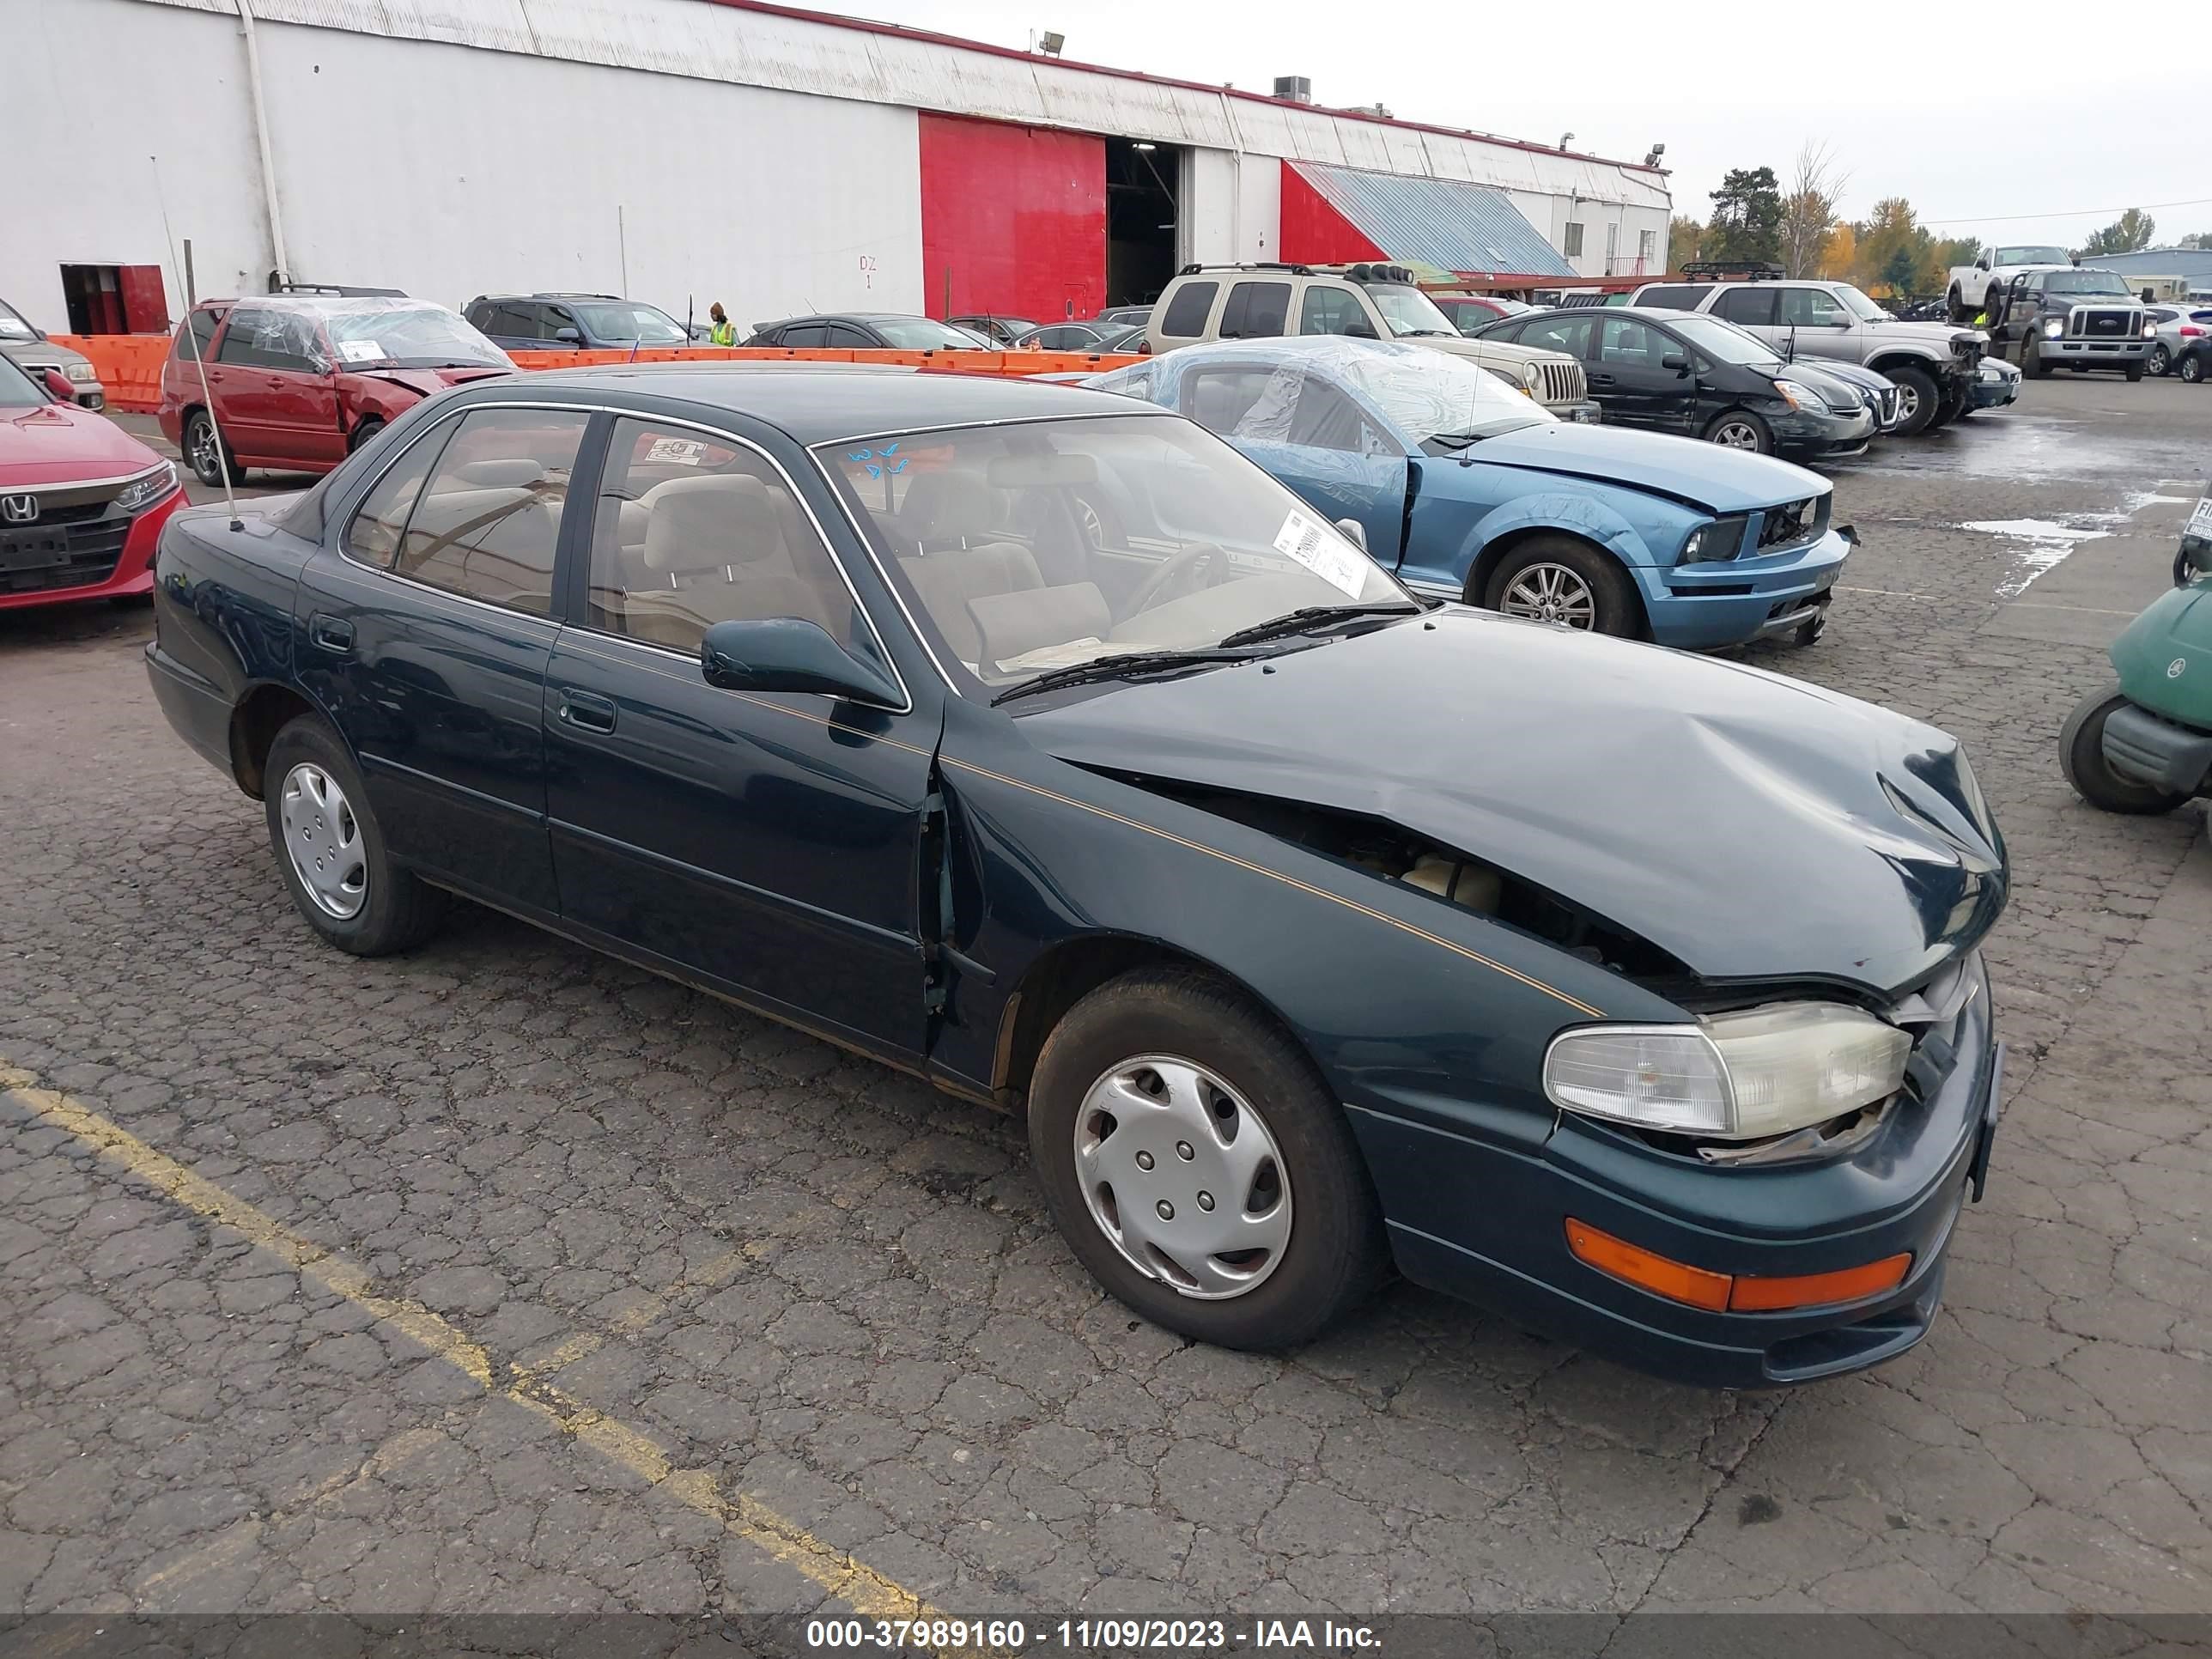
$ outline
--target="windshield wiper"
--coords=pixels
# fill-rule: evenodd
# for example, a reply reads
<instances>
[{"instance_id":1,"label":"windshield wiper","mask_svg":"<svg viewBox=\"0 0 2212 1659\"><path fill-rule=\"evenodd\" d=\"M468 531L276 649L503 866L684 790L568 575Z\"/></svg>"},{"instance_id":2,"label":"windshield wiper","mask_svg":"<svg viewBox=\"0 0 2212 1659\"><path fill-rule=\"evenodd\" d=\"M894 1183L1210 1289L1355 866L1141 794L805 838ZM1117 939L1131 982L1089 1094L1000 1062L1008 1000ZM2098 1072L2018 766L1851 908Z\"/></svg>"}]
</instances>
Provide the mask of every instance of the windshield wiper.
<instances>
[{"instance_id":1,"label":"windshield wiper","mask_svg":"<svg viewBox=\"0 0 2212 1659\"><path fill-rule=\"evenodd\" d=\"M1250 653L1218 649L1144 652L1118 653L1046 671L998 694L990 700L994 707L1021 696L1095 680L1251 660Z\"/></svg>"},{"instance_id":2,"label":"windshield wiper","mask_svg":"<svg viewBox=\"0 0 2212 1659\"><path fill-rule=\"evenodd\" d=\"M1425 608L1417 602L1391 601L1384 602L1307 606L1231 633L1218 643L1224 648L1260 643L1307 630L1324 622L1339 623L1374 616L1417 614Z\"/></svg>"}]
</instances>

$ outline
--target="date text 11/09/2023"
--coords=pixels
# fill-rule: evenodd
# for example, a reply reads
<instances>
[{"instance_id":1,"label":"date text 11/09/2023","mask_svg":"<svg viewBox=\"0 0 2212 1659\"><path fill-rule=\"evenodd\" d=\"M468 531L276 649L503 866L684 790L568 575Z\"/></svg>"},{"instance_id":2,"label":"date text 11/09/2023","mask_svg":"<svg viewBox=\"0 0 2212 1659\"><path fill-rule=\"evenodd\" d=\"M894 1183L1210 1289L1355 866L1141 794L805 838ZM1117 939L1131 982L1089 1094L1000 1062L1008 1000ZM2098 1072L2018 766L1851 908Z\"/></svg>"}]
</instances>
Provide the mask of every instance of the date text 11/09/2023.
<instances>
[{"instance_id":1,"label":"date text 11/09/2023","mask_svg":"<svg viewBox=\"0 0 2212 1659\"><path fill-rule=\"evenodd\" d=\"M1292 1618L1260 1619L1249 1623L1217 1619L1136 1619L1063 1620L1031 1627L1017 1620L963 1620L939 1617L912 1620L811 1620L805 1627L807 1647L814 1650L855 1650L902 1654L1066 1652L1085 1654L1154 1651L1214 1652L1224 1650L1372 1651L1381 1646L1379 1634L1364 1624Z\"/></svg>"}]
</instances>

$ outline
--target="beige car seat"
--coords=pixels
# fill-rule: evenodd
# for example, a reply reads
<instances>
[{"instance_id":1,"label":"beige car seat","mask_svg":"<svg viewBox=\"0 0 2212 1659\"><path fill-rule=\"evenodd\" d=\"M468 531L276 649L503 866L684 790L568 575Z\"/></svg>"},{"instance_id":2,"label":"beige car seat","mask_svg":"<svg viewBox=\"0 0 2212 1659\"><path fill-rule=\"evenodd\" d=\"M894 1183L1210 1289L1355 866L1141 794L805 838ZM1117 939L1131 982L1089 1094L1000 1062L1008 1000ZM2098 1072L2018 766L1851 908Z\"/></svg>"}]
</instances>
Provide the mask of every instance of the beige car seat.
<instances>
[{"instance_id":1,"label":"beige car seat","mask_svg":"<svg viewBox=\"0 0 2212 1659\"><path fill-rule=\"evenodd\" d=\"M965 664L981 662L981 634L969 608L970 600L1042 588L1045 585L1033 553L1006 537L998 524L1000 496L978 473L950 471L920 474L910 487L896 520L900 538L916 550L900 557L900 568L950 648Z\"/></svg>"},{"instance_id":2,"label":"beige car seat","mask_svg":"<svg viewBox=\"0 0 2212 1659\"><path fill-rule=\"evenodd\" d=\"M632 636L683 650L696 650L706 629L718 622L791 617L815 622L842 643L850 636L850 605L834 619L817 587L798 575L784 533L784 520L769 488L757 477L711 475L667 481L647 492L639 503L648 514L641 562L653 586L634 588L624 598L617 625Z\"/></svg>"}]
</instances>

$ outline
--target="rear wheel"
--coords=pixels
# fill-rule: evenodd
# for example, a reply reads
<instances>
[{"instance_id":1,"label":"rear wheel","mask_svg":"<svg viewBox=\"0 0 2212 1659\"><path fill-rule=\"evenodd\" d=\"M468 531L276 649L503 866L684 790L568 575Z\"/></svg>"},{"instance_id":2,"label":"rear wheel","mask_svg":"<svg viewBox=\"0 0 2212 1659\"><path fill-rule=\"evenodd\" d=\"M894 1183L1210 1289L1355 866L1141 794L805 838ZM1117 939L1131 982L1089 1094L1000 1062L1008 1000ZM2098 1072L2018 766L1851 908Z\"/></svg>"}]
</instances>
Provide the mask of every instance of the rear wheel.
<instances>
[{"instance_id":1,"label":"rear wheel","mask_svg":"<svg viewBox=\"0 0 2212 1659\"><path fill-rule=\"evenodd\" d=\"M1954 325L1961 325L1966 322L1970 314L1963 299L1961 289L1955 284L1949 289L1947 298L1948 314L1949 321Z\"/></svg>"},{"instance_id":2,"label":"rear wheel","mask_svg":"<svg viewBox=\"0 0 2212 1659\"><path fill-rule=\"evenodd\" d=\"M205 410L194 410L182 428L180 448L188 466L203 484L217 488L223 486L227 465L230 484L234 486L242 482L242 471L228 444L223 441L217 427Z\"/></svg>"},{"instance_id":3,"label":"rear wheel","mask_svg":"<svg viewBox=\"0 0 2212 1659\"><path fill-rule=\"evenodd\" d=\"M1535 536L1513 548L1491 574L1480 604L1507 615L1579 630L1632 638L1642 635L1644 618L1632 581L1612 557L1566 535Z\"/></svg>"},{"instance_id":4,"label":"rear wheel","mask_svg":"<svg viewBox=\"0 0 2212 1659\"><path fill-rule=\"evenodd\" d=\"M2190 353L2180 360L2178 371L2179 378L2186 383L2194 384L2201 383L2206 377L2207 356L2205 352L2201 350Z\"/></svg>"},{"instance_id":5,"label":"rear wheel","mask_svg":"<svg viewBox=\"0 0 2212 1659\"><path fill-rule=\"evenodd\" d=\"M1941 398L1933 378L1924 370L1910 365L1881 370L1898 386L1901 419L1896 431L1902 436L1913 436L1927 429L1935 421Z\"/></svg>"},{"instance_id":6,"label":"rear wheel","mask_svg":"<svg viewBox=\"0 0 2212 1659\"><path fill-rule=\"evenodd\" d=\"M342 741L319 718L304 714L289 722L276 736L263 769L268 833L284 881L301 915L325 941L354 955L379 956L405 951L431 936L445 916L447 896L391 860L358 774Z\"/></svg>"},{"instance_id":7,"label":"rear wheel","mask_svg":"<svg viewBox=\"0 0 2212 1659\"><path fill-rule=\"evenodd\" d=\"M1056 1224L1081 1263L1111 1294L1146 1318L1197 1340L1236 1348L1275 1350L1306 1342L1375 1289L1389 1261L1379 1206L1344 1113L1301 1049L1229 987L1190 969L1146 969L1110 981L1078 1003L1046 1040L1029 1097L1029 1136L1034 1165Z\"/></svg>"},{"instance_id":8,"label":"rear wheel","mask_svg":"<svg viewBox=\"0 0 2212 1659\"><path fill-rule=\"evenodd\" d=\"M2110 714L2130 702L2113 684L2093 691L2075 708L2062 730L2059 743L2061 769L2069 784L2089 804L2109 812L2138 815L2164 814L2184 804L2190 797L2164 791L2121 777L2110 768L2103 751L2104 728Z\"/></svg>"}]
</instances>

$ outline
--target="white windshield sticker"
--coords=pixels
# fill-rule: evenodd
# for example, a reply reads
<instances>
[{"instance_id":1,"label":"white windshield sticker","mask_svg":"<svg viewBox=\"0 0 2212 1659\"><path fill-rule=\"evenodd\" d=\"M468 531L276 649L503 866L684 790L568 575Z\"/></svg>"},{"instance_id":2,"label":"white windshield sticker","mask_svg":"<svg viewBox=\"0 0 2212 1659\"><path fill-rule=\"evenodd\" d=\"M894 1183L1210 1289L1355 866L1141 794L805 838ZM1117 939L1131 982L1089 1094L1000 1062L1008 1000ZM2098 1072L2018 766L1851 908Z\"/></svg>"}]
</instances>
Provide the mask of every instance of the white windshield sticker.
<instances>
[{"instance_id":1,"label":"white windshield sticker","mask_svg":"<svg viewBox=\"0 0 2212 1659\"><path fill-rule=\"evenodd\" d=\"M2187 533L2196 536L2212 538L2212 495L2206 495L2197 503L2187 527Z\"/></svg>"},{"instance_id":2,"label":"white windshield sticker","mask_svg":"<svg viewBox=\"0 0 2212 1659\"><path fill-rule=\"evenodd\" d=\"M1364 584L1366 559L1329 527L1297 511L1291 511L1273 543L1273 547L1352 597L1357 597Z\"/></svg>"},{"instance_id":3,"label":"white windshield sticker","mask_svg":"<svg viewBox=\"0 0 2212 1659\"><path fill-rule=\"evenodd\" d=\"M647 463L695 466L703 464L707 447L702 441L660 436L652 441L643 459Z\"/></svg>"},{"instance_id":4,"label":"white windshield sticker","mask_svg":"<svg viewBox=\"0 0 2212 1659\"><path fill-rule=\"evenodd\" d=\"M342 359L350 362L362 362L381 361L389 355L377 341L350 339L337 341L337 347Z\"/></svg>"}]
</instances>

